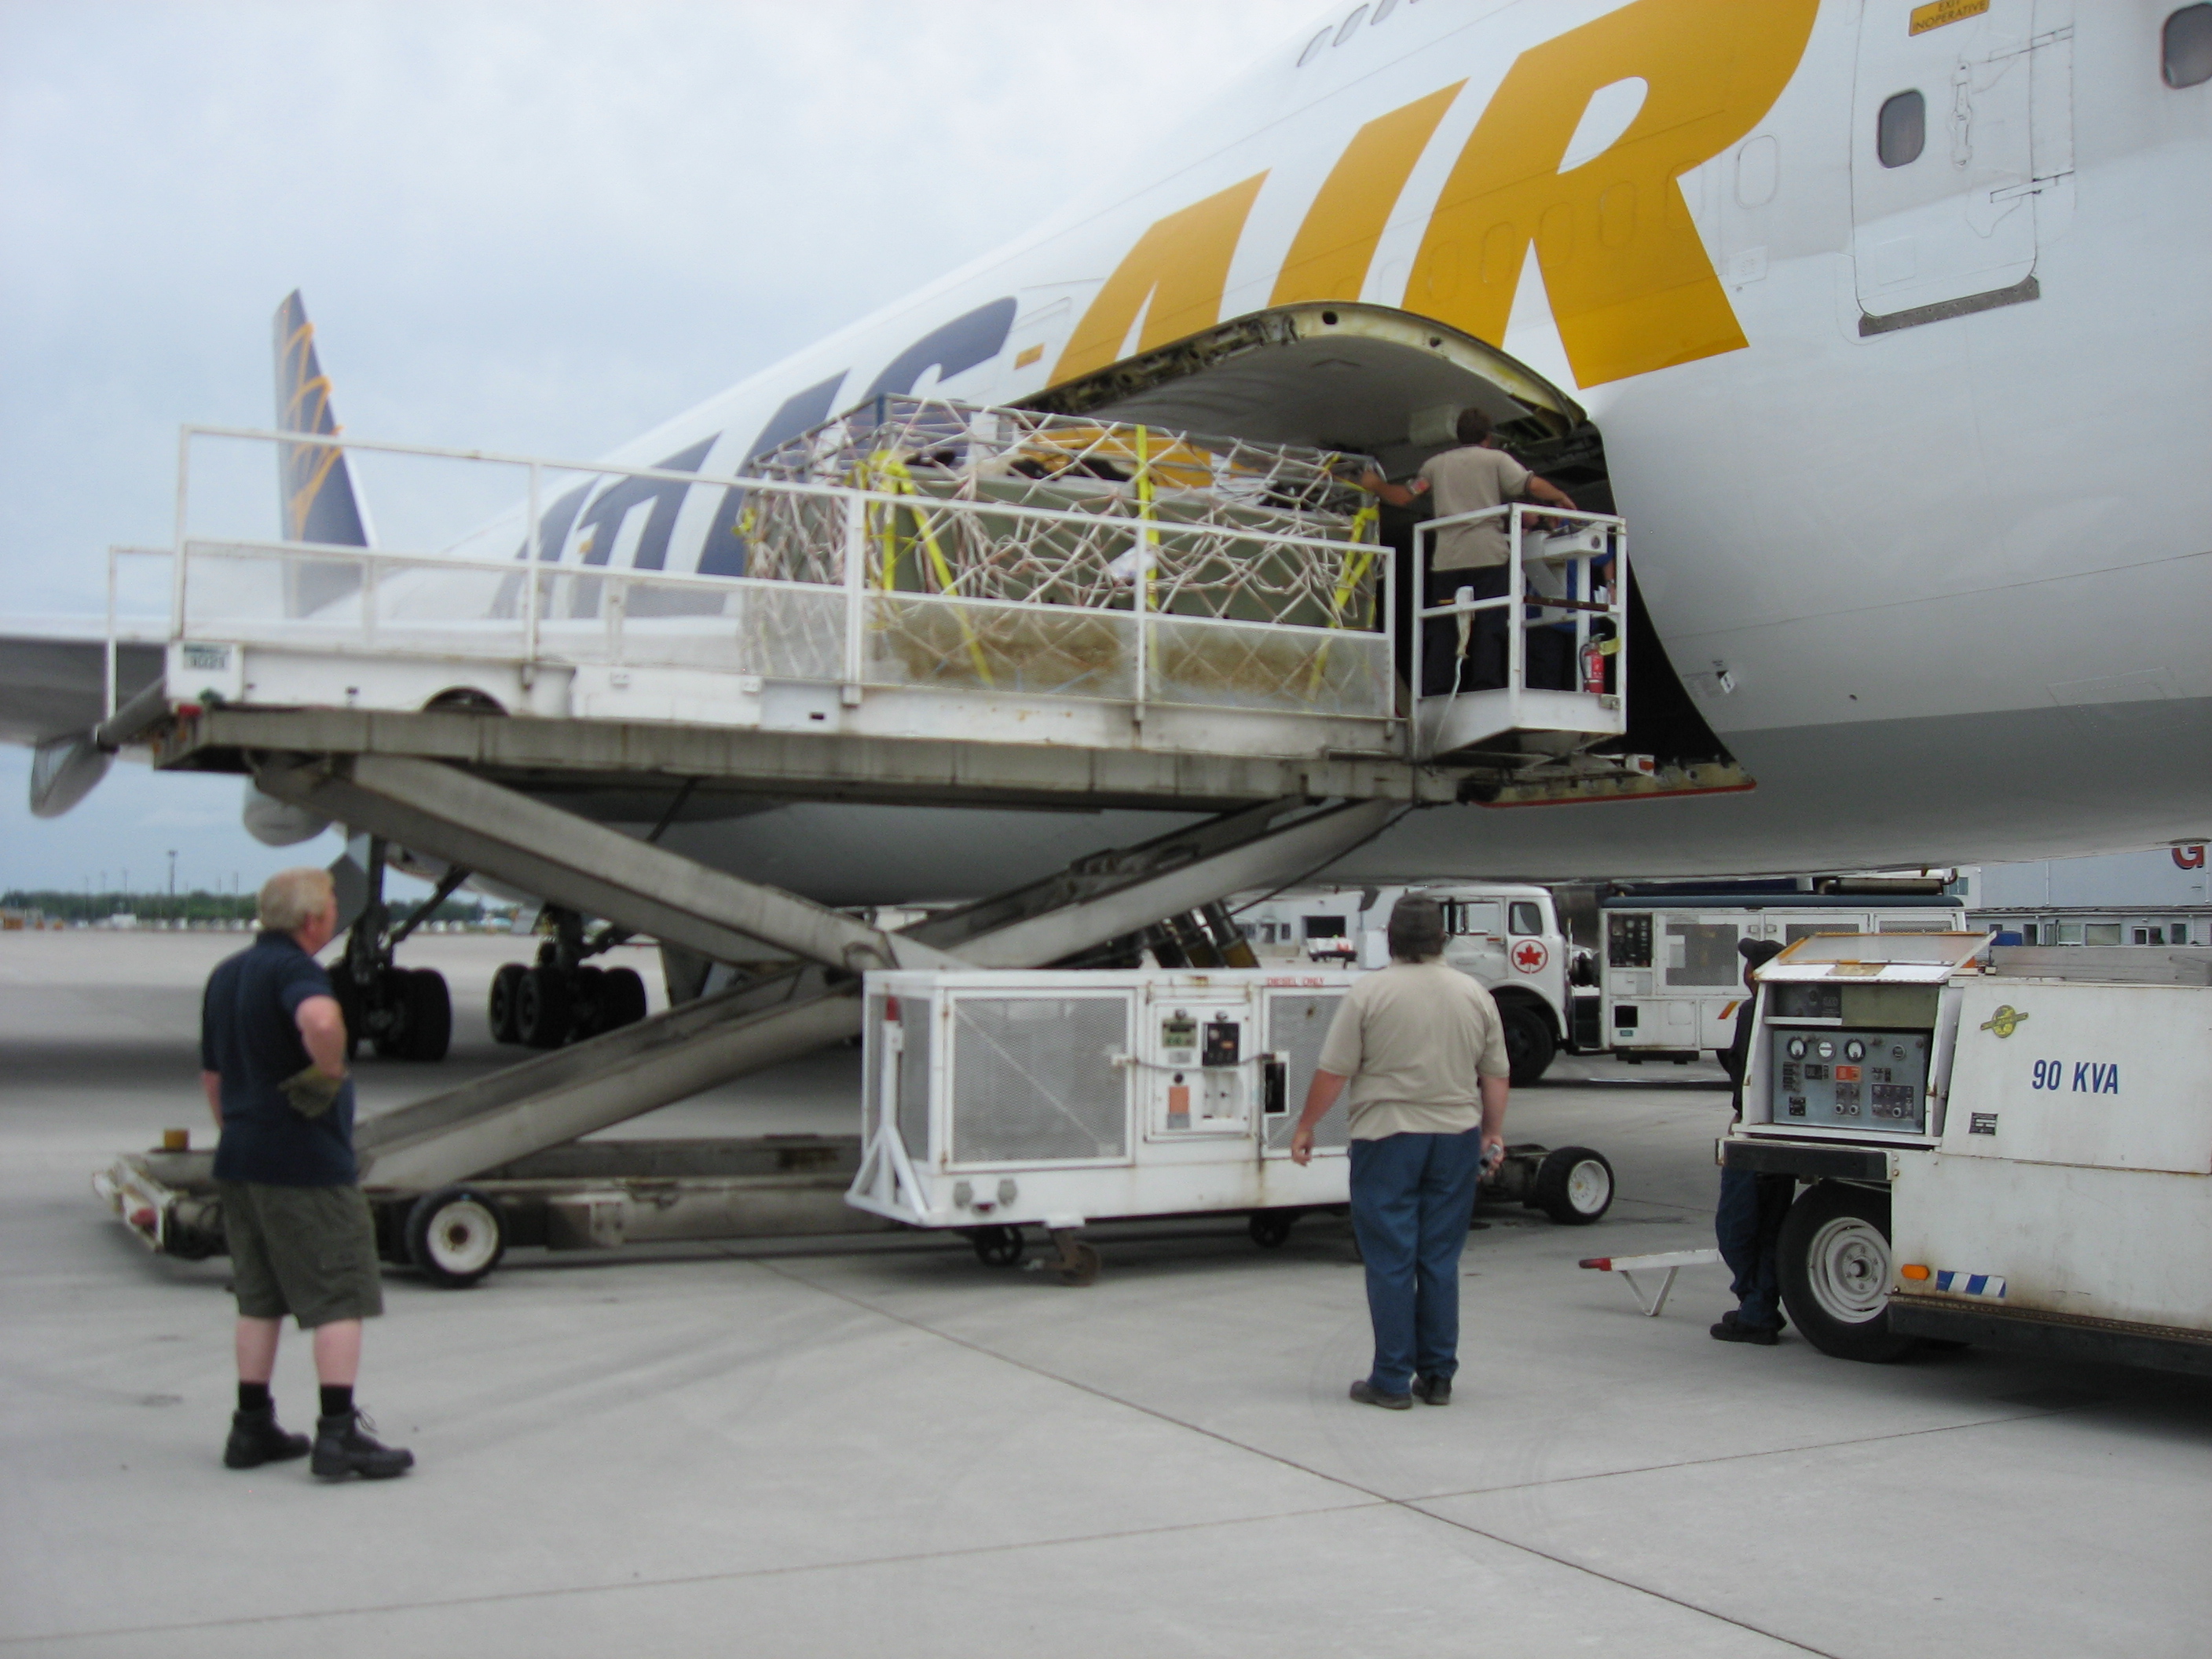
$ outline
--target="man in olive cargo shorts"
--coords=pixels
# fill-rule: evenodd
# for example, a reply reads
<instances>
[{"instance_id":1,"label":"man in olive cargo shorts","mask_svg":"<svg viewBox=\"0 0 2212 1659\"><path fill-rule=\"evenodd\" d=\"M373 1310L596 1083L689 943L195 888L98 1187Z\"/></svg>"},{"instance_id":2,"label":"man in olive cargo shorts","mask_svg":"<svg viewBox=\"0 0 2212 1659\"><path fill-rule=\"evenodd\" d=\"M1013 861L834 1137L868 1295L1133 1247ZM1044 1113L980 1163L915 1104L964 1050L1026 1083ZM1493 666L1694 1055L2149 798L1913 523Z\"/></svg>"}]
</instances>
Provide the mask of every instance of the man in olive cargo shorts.
<instances>
[{"instance_id":1,"label":"man in olive cargo shorts","mask_svg":"<svg viewBox=\"0 0 2212 1659\"><path fill-rule=\"evenodd\" d=\"M317 1476L396 1477L412 1465L411 1452L373 1439L353 1400L364 1319L383 1312L373 1219L360 1188L351 1140L354 1111L344 1021L327 975L313 957L337 932L336 894L325 871L298 867L272 876L258 895L259 933L252 947L221 963L210 978L203 1000L202 1085L221 1133L214 1168L235 1280L238 1403L223 1462L241 1469L310 1454L310 1441L278 1426L269 1389L284 1316L311 1332L321 1401L310 1467Z\"/></svg>"}]
</instances>

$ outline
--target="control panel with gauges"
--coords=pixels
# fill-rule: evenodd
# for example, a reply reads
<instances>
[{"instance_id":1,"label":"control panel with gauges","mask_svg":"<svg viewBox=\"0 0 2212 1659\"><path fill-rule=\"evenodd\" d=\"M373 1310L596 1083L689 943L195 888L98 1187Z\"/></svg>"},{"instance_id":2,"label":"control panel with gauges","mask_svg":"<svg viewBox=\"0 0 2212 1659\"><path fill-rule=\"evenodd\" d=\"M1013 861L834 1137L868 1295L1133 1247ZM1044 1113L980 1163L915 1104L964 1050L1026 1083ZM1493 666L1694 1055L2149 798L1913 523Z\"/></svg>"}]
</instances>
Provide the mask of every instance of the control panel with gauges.
<instances>
[{"instance_id":1,"label":"control panel with gauges","mask_svg":"<svg viewBox=\"0 0 2212 1659\"><path fill-rule=\"evenodd\" d=\"M1925 1030L1872 1030L1832 1028L1796 1029L1779 1024L1768 1026L1771 1121L1781 1124L1923 1133L1926 1128L1930 1031Z\"/></svg>"}]
</instances>

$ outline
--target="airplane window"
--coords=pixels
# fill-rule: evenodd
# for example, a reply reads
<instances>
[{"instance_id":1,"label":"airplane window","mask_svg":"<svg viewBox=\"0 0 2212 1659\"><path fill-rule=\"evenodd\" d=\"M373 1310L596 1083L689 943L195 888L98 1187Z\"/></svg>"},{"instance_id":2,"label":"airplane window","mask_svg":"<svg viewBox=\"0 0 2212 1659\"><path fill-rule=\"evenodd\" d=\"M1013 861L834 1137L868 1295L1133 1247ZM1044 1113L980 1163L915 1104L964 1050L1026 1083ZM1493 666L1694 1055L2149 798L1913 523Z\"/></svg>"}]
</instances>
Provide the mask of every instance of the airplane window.
<instances>
[{"instance_id":1,"label":"airplane window","mask_svg":"<svg viewBox=\"0 0 2212 1659\"><path fill-rule=\"evenodd\" d=\"M1370 25L1379 25L1389 15L1395 7L1398 0L1380 0L1380 3L1376 6L1370 21Z\"/></svg>"},{"instance_id":2,"label":"airplane window","mask_svg":"<svg viewBox=\"0 0 2212 1659\"><path fill-rule=\"evenodd\" d=\"M1336 34L1335 44L1340 46L1352 35L1364 18L1369 9L1368 6L1363 5L1357 8L1347 18Z\"/></svg>"},{"instance_id":3,"label":"airplane window","mask_svg":"<svg viewBox=\"0 0 2212 1659\"><path fill-rule=\"evenodd\" d=\"M1876 149L1881 166L1891 168L1905 166L1917 159L1923 151L1925 137L1925 102L1921 91L1911 90L1892 96L1882 104L1878 117Z\"/></svg>"},{"instance_id":4,"label":"airplane window","mask_svg":"<svg viewBox=\"0 0 2212 1659\"><path fill-rule=\"evenodd\" d=\"M2163 78L2169 88L2184 88L2212 80L2212 3L2186 6L2169 15L2163 27Z\"/></svg>"},{"instance_id":5,"label":"airplane window","mask_svg":"<svg viewBox=\"0 0 2212 1659\"><path fill-rule=\"evenodd\" d=\"M1330 38L1332 31L1325 28L1315 36L1297 60L1297 67L1304 67Z\"/></svg>"}]
</instances>

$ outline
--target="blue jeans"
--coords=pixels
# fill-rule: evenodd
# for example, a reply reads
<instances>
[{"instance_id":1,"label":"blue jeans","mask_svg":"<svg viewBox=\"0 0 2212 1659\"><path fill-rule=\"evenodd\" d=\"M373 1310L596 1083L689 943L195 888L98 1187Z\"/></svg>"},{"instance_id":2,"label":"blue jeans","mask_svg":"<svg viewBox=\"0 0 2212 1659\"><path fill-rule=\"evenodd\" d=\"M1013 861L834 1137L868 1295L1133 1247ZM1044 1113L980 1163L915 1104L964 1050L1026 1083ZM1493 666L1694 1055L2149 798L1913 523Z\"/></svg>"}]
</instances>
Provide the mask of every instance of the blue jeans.
<instances>
[{"instance_id":1,"label":"blue jeans","mask_svg":"<svg viewBox=\"0 0 2212 1659\"><path fill-rule=\"evenodd\" d=\"M1733 1273L1732 1291L1740 1300L1735 1319L1741 1326L1776 1329L1782 1323L1778 1280L1778 1236L1795 1195L1794 1178L1724 1167L1715 1224L1716 1238L1722 1256Z\"/></svg>"},{"instance_id":2,"label":"blue jeans","mask_svg":"<svg viewBox=\"0 0 2212 1659\"><path fill-rule=\"evenodd\" d=\"M1364 1261L1374 1340L1374 1358L1369 1382L1379 1392L1403 1395L1415 1375L1449 1379L1455 1374L1459 1319L1458 1261L1469 1231L1480 1170L1480 1133L1473 1129L1461 1133L1404 1133L1350 1142L1351 1215Z\"/></svg>"}]
</instances>

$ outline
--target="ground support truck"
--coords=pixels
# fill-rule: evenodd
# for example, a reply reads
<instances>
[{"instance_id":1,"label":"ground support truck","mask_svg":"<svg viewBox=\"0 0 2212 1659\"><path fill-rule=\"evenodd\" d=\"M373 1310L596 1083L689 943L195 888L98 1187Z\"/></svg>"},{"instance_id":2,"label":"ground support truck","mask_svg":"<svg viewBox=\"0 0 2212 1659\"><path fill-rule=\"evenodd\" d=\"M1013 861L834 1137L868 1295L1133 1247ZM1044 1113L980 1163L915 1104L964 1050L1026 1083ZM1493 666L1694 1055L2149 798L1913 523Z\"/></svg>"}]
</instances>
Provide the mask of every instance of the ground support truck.
<instances>
[{"instance_id":1,"label":"ground support truck","mask_svg":"<svg viewBox=\"0 0 2212 1659\"><path fill-rule=\"evenodd\" d=\"M1387 927L1389 912L1401 895L1416 891L1438 902L1446 931L1444 961L1488 988L1500 1010L1515 1086L1528 1086L1540 1079L1559 1049L1578 1051L1597 1027L1595 993L1577 988L1595 982L1593 963L1575 954L1549 890L1535 884L1488 882L1424 882L1409 884L1310 886L1232 899L1229 904L1257 961L1263 966L1330 965L1379 968L1388 963Z\"/></svg>"},{"instance_id":2,"label":"ground support truck","mask_svg":"<svg viewBox=\"0 0 2212 1659\"><path fill-rule=\"evenodd\" d=\"M1786 1311L1814 1346L1840 1358L1887 1361L1930 1339L2212 1374L2212 949L2183 946L2086 962L2078 950L1993 946L1980 934L1818 936L1798 941L1762 971L1741 1121L1718 1145L1723 1164L1802 1181L1780 1237Z\"/></svg>"}]
</instances>

